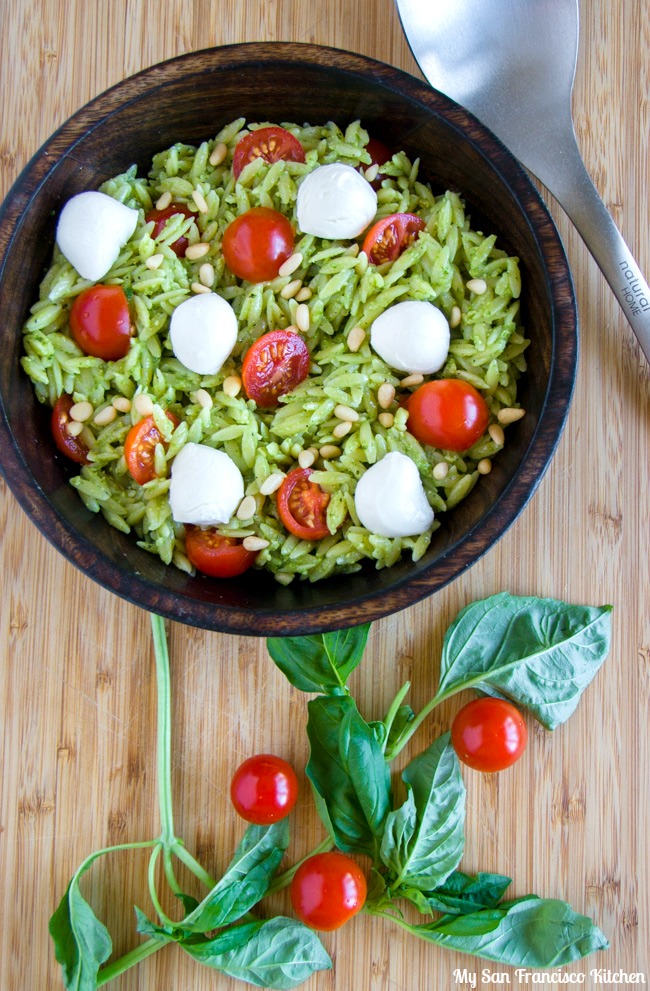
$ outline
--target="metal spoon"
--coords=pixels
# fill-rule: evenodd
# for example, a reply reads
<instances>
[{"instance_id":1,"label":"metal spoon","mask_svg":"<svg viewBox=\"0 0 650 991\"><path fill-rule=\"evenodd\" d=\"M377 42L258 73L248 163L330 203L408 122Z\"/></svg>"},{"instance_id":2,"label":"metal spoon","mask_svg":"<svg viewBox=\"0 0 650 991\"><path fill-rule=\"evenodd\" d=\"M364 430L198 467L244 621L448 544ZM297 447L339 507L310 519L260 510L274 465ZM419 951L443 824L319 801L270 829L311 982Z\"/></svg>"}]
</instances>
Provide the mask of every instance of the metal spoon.
<instances>
[{"instance_id":1,"label":"metal spoon","mask_svg":"<svg viewBox=\"0 0 650 991\"><path fill-rule=\"evenodd\" d=\"M396 0L398 12L412 52L429 83L477 116L549 190L565 209L608 281L650 363L650 289L587 172L577 144L571 112L571 99L578 52L578 0Z\"/></svg>"}]
</instances>

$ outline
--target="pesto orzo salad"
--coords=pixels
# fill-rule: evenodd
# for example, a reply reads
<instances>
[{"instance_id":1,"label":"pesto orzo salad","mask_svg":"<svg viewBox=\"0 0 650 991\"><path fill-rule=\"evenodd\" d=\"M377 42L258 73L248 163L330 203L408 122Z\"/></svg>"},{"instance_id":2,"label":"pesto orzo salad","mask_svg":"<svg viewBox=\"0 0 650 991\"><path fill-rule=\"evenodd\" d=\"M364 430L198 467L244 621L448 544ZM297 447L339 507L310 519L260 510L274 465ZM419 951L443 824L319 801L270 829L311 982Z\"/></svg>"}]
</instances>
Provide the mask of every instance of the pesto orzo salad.
<instances>
[{"instance_id":1,"label":"pesto orzo salad","mask_svg":"<svg viewBox=\"0 0 650 991\"><path fill-rule=\"evenodd\" d=\"M270 570L281 583L358 570L366 558L384 568L409 553L415 561L425 553L441 514L457 505L472 489L506 442L507 426L525 414L517 402L517 380L524 370L527 341L519 321L520 274L517 259L500 250L495 236L474 230L461 197L451 190L435 196L404 152L384 147L357 122L347 127L260 123L237 119L197 148L180 143L156 155L146 176L134 167L66 203L59 218L53 260L25 326L23 367L42 402L52 407L53 443L79 470L70 480L85 505L167 564L224 579L252 567Z\"/></svg>"}]
</instances>

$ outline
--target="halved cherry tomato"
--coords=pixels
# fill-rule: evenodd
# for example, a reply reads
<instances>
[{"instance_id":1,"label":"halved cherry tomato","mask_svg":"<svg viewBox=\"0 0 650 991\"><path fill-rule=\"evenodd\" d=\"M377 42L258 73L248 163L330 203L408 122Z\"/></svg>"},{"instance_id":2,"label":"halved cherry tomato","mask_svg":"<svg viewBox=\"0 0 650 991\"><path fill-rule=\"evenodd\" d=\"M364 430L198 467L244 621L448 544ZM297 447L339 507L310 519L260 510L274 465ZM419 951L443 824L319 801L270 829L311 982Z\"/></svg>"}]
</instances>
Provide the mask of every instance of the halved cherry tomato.
<instances>
[{"instance_id":1,"label":"halved cherry tomato","mask_svg":"<svg viewBox=\"0 0 650 991\"><path fill-rule=\"evenodd\" d=\"M78 437L71 436L68 430L68 424L74 422L68 413L74 404L72 397L67 394L62 394L55 403L51 418L51 427L54 440L57 447L66 457L79 464L88 464L88 446Z\"/></svg>"},{"instance_id":2,"label":"halved cherry tomato","mask_svg":"<svg viewBox=\"0 0 650 991\"><path fill-rule=\"evenodd\" d=\"M407 429L419 442L446 450L461 452L468 450L485 432L489 421L489 410L481 394L470 384L460 379L441 379L426 382L412 393L405 404L408 411Z\"/></svg>"},{"instance_id":3,"label":"halved cherry tomato","mask_svg":"<svg viewBox=\"0 0 650 991\"><path fill-rule=\"evenodd\" d=\"M144 215L147 223L154 221L154 227L152 233L154 239L158 238L164 229L166 223L172 216L180 214L187 218L196 216L186 205L173 202L167 207L161 210L157 209L153 209ZM189 242L187 237L181 236L169 245L178 257L184 257Z\"/></svg>"},{"instance_id":4,"label":"halved cherry tomato","mask_svg":"<svg viewBox=\"0 0 650 991\"><path fill-rule=\"evenodd\" d=\"M465 705L456 716L451 727L451 742L460 760L474 769L484 772L500 771L510 766L520 758L526 747L528 735L527 727L519 710L509 702L494 698L479 698Z\"/></svg>"},{"instance_id":5,"label":"halved cherry tomato","mask_svg":"<svg viewBox=\"0 0 650 991\"><path fill-rule=\"evenodd\" d=\"M394 262L426 226L425 222L417 215L406 213L398 213L387 216L372 226L365 237L362 249L372 264L378 265L388 262Z\"/></svg>"},{"instance_id":6,"label":"halved cherry tomato","mask_svg":"<svg viewBox=\"0 0 650 991\"><path fill-rule=\"evenodd\" d=\"M204 529L186 524L186 554L190 562L197 570L210 577L227 578L241 574L253 565L258 552L246 550L241 540L220 534L215 528Z\"/></svg>"},{"instance_id":7,"label":"halved cherry tomato","mask_svg":"<svg viewBox=\"0 0 650 991\"><path fill-rule=\"evenodd\" d=\"M278 491L277 500L278 511L283 524L288 531L301 539L310 540L319 540L331 535L327 524L326 513L331 496L317 484L310 480L311 469L297 468L290 472L284 479Z\"/></svg>"},{"instance_id":8,"label":"halved cherry tomato","mask_svg":"<svg viewBox=\"0 0 650 991\"><path fill-rule=\"evenodd\" d=\"M247 759L238 767L233 776L230 791L231 799L237 813L248 822L260 825L268 825L284 818L289 815L296 803L299 788L297 776L291 765L281 758L268 754L260 754Z\"/></svg>"},{"instance_id":9,"label":"halved cherry tomato","mask_svg":"<svg viewBox=\"0 0 650 991\"><path fill-rule=\"evenodd\" d=\"M238 143L235 149L233 159L233 173L236 179L244 167L256 158L262 157L266 162L271 163L281 160L299 162L305 162L305 152L298 139L286 129L276 126L257 129L244 136Z\"/></svg>"},{"instance_id":10,"label":"halved cherry tomato","mask_svg":"<svg viewBox=\"0 0 650 991\"><path fill-rule=\"evenodd\" d=\"M388 147L384 143L377 139L371 137L366 146L366 150L371 158L371 165L376 164L380 167L392 158L392 153ZM372 187L378 191L385 176L379 171L375 180L371 182Z\"/></svg>"},{"instance_id":11,"label":"halved cherry tomato","mask_svg":"<svg viewBox=\"0 0 650 991\"><path fill-rule=\"evenodd\" d=\"M297 333L285 330L277 330L266 333L251 345L245 356L242 367L242 380L247 396L263 408L271 408L277 405L279 397L290 392L308 376L310 364L310 355L306 343Z\"/></svg>"},{"instance_id":12,"label":"halved cherry tomato","mask_svg":"<svg viewBox=\"0 0 650 991\"><path fill-rule=\"evenodd\" d=\"M225 230L222 243L222 249L225 261L228 267L237 277L253 283L268 281L276 278L282 264L293 252L295 240L293 229L288 219L279 212L267 207L254 207L236 218Z\"/></svg>"},{"instance_id":13,"label":"halved cherry tomato","mask_svg":"<svg viewBox=\"0 0 650 991\"><path fill-rule=\"evenodd\" d=\"M126 355L129 350L132 330L127 298L121 286L97 284L84 290L75 298L70 311L69 320L71 333L79 347L87 354L108 361L118 360Z\"/></svg>"},{"instance_id":14,"label":"halved cherry tomato","mask_svg":"<svg viewBox=\"0 0 650 991\"><path fill-rule=\"evenodd\" d=\"M362 909L366 899L367 885L365 877L358 865L349 857L336 851L312 855L300 865L291 882L290 895L294 910L299 919L307 926L322 931L335 931Z\"/></svg>"},{"instance_id":15,"label":"halved cherry tomato","mask_svg":"<svg viewBox=\"0 0 650 991\"><path fill-rule=\"evenodd\" d=\"M129 472L138 484L143 485L155 478L155 448L158 443L164 443L162 436L155 423L154 418L150 415L142 419L132 427L127 435L124 446L124 455ZM179 422L178 418L171 412L166 412L166 416L176 428Z\"/></svg>"}]
</instances>

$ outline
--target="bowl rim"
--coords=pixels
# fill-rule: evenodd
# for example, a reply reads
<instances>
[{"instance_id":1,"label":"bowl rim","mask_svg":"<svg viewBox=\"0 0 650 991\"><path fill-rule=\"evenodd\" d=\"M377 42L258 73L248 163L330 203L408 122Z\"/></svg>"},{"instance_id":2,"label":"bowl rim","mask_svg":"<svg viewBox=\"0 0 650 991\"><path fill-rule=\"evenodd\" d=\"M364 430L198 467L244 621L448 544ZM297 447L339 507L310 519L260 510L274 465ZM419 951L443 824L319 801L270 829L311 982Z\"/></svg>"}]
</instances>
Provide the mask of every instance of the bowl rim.
<instances>
[{"instance_id":1,"label":"bowl rim","mask_svg":"<svg viewBox=\"0 0 650 991\"><path fill-rule=\"evenodd\" d=\"M307 634L343 628L378 619L401 610L445 587L480 559L510 528L533 496L551 460L564 429L574 391L578 357L578 316L573 283L564 247L552 217L528 174L502 142L466 109L406 71L361 54L334 47L300 42L242 42L185 53L145 68L104 90L67 118L38 149L20 172L0 207L0 276L28 205L63 157L71 154L77 142L119 110L152 89L166 85L177 77L205 73L205 59L213 60L214 68L250 63L251 59L325 66L355 74L372 74L373 82L392 88L429 110L442 111L449 124L462 132L469 126L482 136L482 148L488 148L505 180L524 209L529 227L532 207L561 264L550 289L556 326L561 325L563 334L554 333L547 386L538 421L517 472L479 521L431 564L431 572L445 562L448 569L440 581L432 581L426 568L419 576L404 575L379 596L371 587L351 602L291 609L281 615L292 631ZM71 527L34 478L14 436L0 394L0 470L17 501L47 540L84 574L127 601L172 620L210 630L252 636L269 636L276 630L277 608L255 610L255 628L251 628L251 610L192 598L164 588L145 576L130 574L105 556L82 534ZM471 562L456 565L448 560L470 540L474 540L480 527L480 538ZM540 422L544 421L544 436L540 435Z\"/></svg>"}]
</instances>

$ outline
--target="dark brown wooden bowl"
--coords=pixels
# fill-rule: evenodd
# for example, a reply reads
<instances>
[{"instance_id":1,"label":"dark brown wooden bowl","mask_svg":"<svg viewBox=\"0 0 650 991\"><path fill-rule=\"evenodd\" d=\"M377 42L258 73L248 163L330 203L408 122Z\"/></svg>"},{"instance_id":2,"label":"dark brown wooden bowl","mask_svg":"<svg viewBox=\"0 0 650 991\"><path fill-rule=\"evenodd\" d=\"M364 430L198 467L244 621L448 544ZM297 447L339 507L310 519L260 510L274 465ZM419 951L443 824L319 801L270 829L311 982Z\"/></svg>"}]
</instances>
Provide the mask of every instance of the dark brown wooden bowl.
<instances>
[{"instance_id":1,"label":"dark brown wooden bowl","mask_svg":"<svg viewBox=\"0 0 650 991\"><path fill-rule=\"evenodd\" d=\"M286 635L337 629L378 618L408 606L440 589L467 569L502 536L530 499L552 456L565 421L574 384L577 355L577 318L572 282L562 244L544 204L522 168L492 134L464 109L408 74L368 58L334 49L291 43L256 43L228 46L189 54L147 69L100 95L66 122L35 155L12 188L0 211L0 300L2 348L0 363L0 463L7 482L27 514L51 543L88 576L133 603L177 621L220 631L253 635ZM470 206L473 225L498 234L501 246L520 258L525 289L524 323L530 339L529 370L521 382L520 398L528 416L508 430L508 444L468 498L445 517L426 555L415 564L408 560L378 572L372 565L355 574L310 584L299 580L284 588L268 574L255 571L226 582L188 576L138 548L134 539L111 528L100 516L88 512L68 483L71 468L54 451L49 428L49 412L36 401L31 384L20 369L21 330L52 252L56 218L65 201L81 190L92 189L135 162L146 172L153 154L180 140L194 145L214 135L222 125L239 116L259 120L346 124L358 118L371 134L421 160L421 175L435 187L458 189Z\"/></svg>"}]
</instances>

